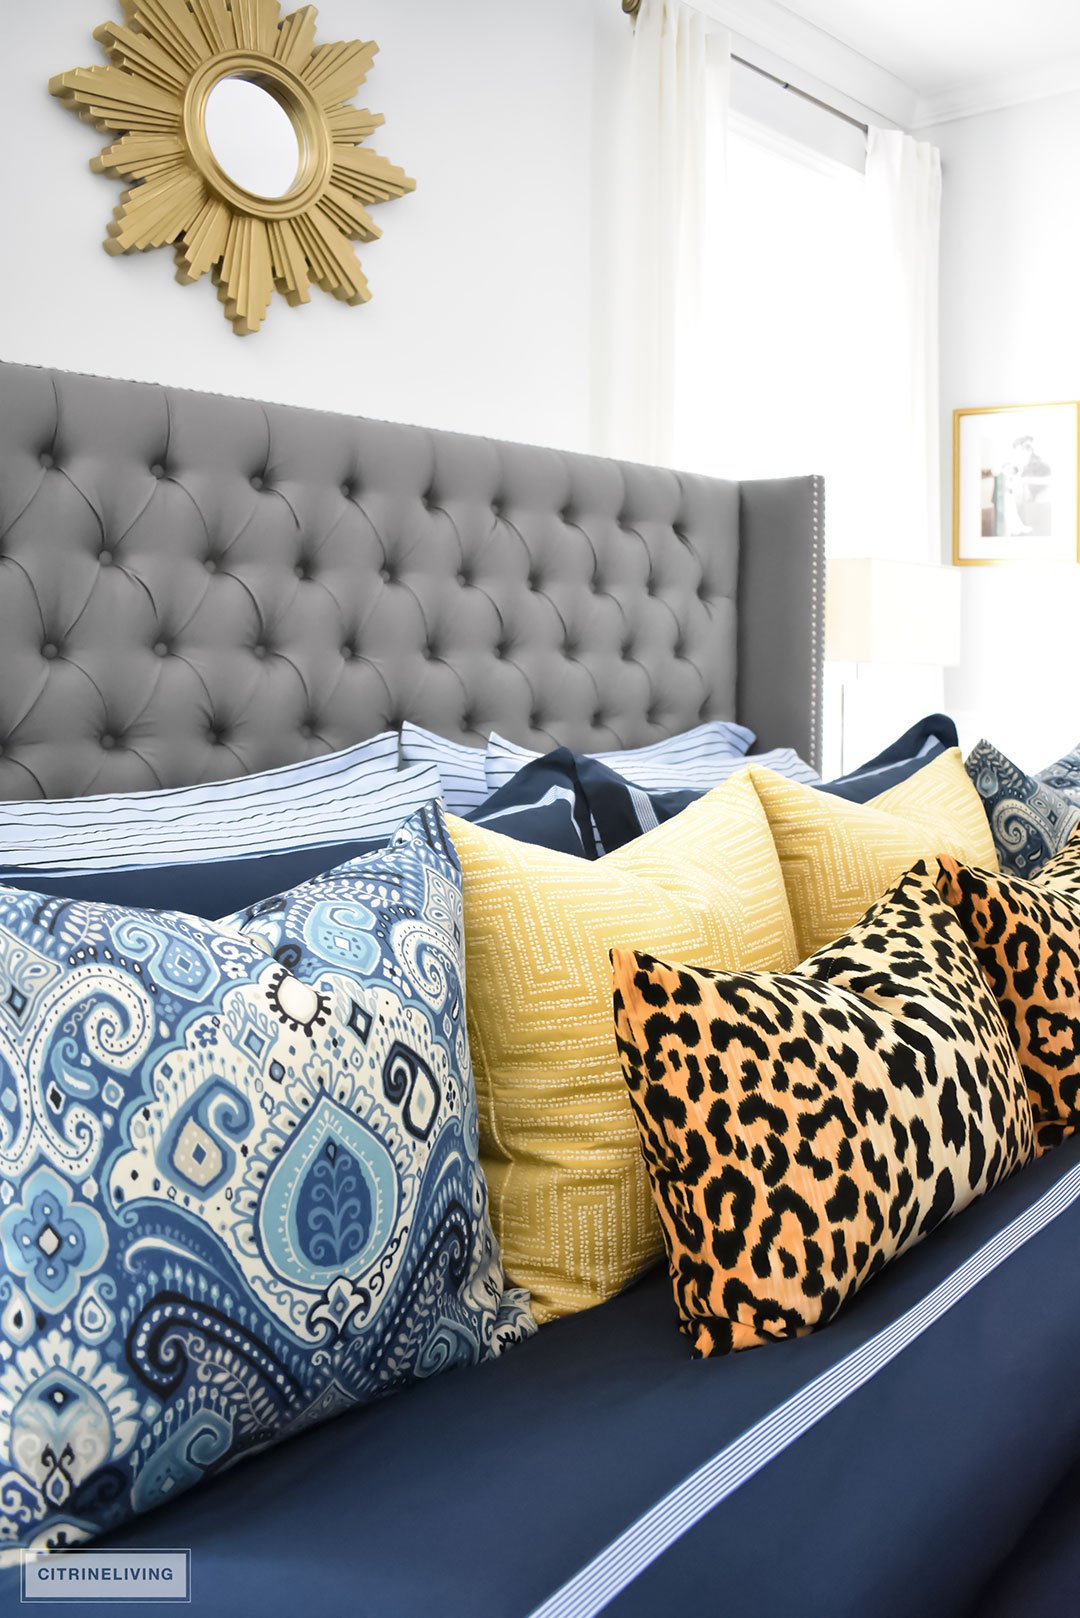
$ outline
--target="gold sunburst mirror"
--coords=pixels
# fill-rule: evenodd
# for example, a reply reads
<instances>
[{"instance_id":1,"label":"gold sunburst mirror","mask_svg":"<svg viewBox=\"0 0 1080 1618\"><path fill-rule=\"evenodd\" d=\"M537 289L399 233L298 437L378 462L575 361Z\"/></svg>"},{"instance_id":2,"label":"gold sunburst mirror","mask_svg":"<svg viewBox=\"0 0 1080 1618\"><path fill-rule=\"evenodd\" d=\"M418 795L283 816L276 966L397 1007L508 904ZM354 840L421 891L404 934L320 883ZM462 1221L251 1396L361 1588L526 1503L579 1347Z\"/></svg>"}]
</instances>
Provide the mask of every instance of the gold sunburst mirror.
<instances>
[{"instance_id":1,"label":"gold sunburst mirror","mask_svg":"<svg viewBox=\"0 0 1080 1618\"><path fill-rule=\"evenodd\" d=\"M233 329L242 336L259 330L276 286L291 305L308 302L311 282L350 305L367 301L371 292L351 242L373 240L380 234L368 208L415 189L415 181L364 143L384 118L350 104L379 50L374 42L315 43L316 9L308 5L282 18L279 0L121 0L126 24L104 23L93 32L112 65L74 69L51 79L49 88L99 129L121 133L90 165L134 182L116 206L104 247L113 254L176 244L177 279L186 285L211 272Z\"/></svg>"}]
</instances>

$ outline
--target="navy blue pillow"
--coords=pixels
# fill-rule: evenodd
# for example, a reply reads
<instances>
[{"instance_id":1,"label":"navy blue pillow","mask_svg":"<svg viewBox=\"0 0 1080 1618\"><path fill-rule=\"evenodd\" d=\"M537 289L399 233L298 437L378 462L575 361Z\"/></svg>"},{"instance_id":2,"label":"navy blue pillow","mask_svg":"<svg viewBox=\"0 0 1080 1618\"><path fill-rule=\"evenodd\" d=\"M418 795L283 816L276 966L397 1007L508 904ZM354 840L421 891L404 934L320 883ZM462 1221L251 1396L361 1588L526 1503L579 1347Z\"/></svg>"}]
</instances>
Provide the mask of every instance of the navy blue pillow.
<instances>
[{"instance_id":1,"label":"navy blue pillow","mask_svg":"<svg viewBox=\"0 0 1080 1618\"><path fill-rule=\"evenodd\" d=\"M527 764L464 819L524 842L587 859L595 859L602 850L597 846L588 799L581 779L581 769L596 762L576 755L562 747ZM621 779L601 766L596 766L618 783Z\"/></svg>"},{"instance_id":2,"label":"navy blue pillow","mask_svg":"<svg viewBox=\"0 0 1080 1618\"><path fill-rule=\"evenodd\" d=\"M333 868L384 846L380 841L355 841L335 844L318 845L277 853L262 853L243 858L154 866L108 868L65 874L39 872L31 868L0 869L0 884L64 898L136 908L178 911L207 920L225 916L304 883Z\"/></svg>"},{"instance_id":3,"label":"navy blue pillow","mask_svg":"<svg viewBox=\"0 0 1080 1618\"><path fill-rule=\"evenodd\" d=\"M578 777L586 798L590 820L595 828L597 853L611 852L656 826L672 818L705 794L698 789L684 788L662 791L648 791L627 781L599 761L580 756L574 758Z\"/></svg>"},{"instance_id":4,"label":"navy blue pillow","mask_svg":"<svg viewBox=\"0 0 1080 1618\"><path fill-rule=\"evenodd\" d=\"M955 724L947 715L935 714L922 719L875 757L855 770L829 783L822 783L819 789L855 802L865 803L911 776L942 753L960 744Z\"/></svg>"}]
</instances>

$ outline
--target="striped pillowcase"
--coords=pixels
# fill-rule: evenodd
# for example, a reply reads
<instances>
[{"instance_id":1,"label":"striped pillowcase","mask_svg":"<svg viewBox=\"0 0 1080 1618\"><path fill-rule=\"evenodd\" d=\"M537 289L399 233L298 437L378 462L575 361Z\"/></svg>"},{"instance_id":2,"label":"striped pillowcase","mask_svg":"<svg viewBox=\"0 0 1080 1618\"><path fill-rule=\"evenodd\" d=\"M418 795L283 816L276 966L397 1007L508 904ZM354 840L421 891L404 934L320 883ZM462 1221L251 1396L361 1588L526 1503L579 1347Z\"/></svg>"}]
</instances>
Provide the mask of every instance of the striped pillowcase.
<instances>
[{"instance_id":1,"label":"striped pillowcase","mask_svg":"<svg viewBox=\"0 0 1080 1618\"><path fill-rule=\"evenodd\" d=\"M742 762L755 737L753 731L732 722L714 721L660 742L639 748L587 754L636 786L659 791L674 788L704 791L726 779ZM512 743L492 732L485 756L484 768L489 791L505 785L521 767L541 755ZM817 774L794 777L816 783ZM756 762L767 764L772 755L762 755ZM792 759L797 757L791 750L782 751Z\"/></svg>"},{"instance_id":2,"label":"striped pillowcase","mask_svg":"<svg viewBox=\"0 0 1080 1618\"><path fill-rule=\"evenodd\" d=\"M196 863L362 841L384 844L410 814L441 791L438 771L429 764L399 770L397 732L387 732L352 748L250 776L181 788L63 800L32 800L0 804L0 863L54 874Z\"/></svg>"},{"instance_id":3,"label":"striped pillowcase","mask_svg":"<svg viewBox=\"0 0 1080 1618\"><path fill-rule=\"evenodd\" d=\"M437 769L441 780L443 801L448 811L463 817L468 816L484 802L491 790L485 779L485 756L483 748L452 741L407 721L401 727L401 758L405 765L427 765Z\"/></svg>"}]
</instances>

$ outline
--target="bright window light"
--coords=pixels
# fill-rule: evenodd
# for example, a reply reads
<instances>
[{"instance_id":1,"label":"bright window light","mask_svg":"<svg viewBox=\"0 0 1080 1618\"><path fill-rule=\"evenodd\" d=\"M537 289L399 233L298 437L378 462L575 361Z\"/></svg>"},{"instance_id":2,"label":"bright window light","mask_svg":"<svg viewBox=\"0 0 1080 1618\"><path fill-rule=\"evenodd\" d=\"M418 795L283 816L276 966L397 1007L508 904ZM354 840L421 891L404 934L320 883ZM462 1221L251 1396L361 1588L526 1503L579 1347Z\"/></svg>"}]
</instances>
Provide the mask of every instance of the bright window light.
<instances>
[{"instance_id":1,"label":"bright window light","mask_svg":"<svg viewBox=\"0 0 1080 1618\"><path fill-rule=\"evenodd\" d=\"M710 224L706 362L689 394L680 433L696 466L735 478L764 478L814 472L826 477L829 550L835 554L865 554L874 548L864 518L888 493L870 486L884 447L875 442L873 353L868 342L869 235L863 174L746 118L734 117L727 137L727 195Z\"/></svg>"}]
</instances>

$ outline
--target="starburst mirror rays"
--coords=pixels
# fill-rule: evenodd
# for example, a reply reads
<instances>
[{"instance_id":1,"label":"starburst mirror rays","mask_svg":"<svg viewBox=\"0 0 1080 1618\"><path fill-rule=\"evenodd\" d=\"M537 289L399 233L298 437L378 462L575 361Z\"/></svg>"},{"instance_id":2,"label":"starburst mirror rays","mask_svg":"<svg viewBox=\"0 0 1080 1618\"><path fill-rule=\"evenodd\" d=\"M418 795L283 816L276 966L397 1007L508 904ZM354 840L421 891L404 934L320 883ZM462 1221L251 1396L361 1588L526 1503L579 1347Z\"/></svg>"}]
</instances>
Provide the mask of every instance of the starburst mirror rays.
<instances>
[{"instance_id":1,"label":"starburst mirror rays","mask_svg":"<svg viewBox=\"0 0 1080 1618\"><path fill-rule=\"evenodd\" d=\"M119 136L92 161L92 169L134 182L122 195L107 230L106 251L116 254L175 244L178 280L185 285L211 273L229 321L240 336L258 331L276 287L291 305L308 302L311 283L350 305L367 301L371 292L351 242L374 240L381 234L368 209L415 189L415 180L364 144L384 118L351 103L373 64L377 44L358 41L316 45L316 8L307 5L282 18L279 0L121 0L125 24L106 22L94 31L111 65L75 69L55 77L48 88L97 127ZM295 178L280 196L246 189L220 162L207 133L206 110L216 88L227 80L243 80L272 97L292 122L298 156Z\"/></svg>"}]
</instances>

